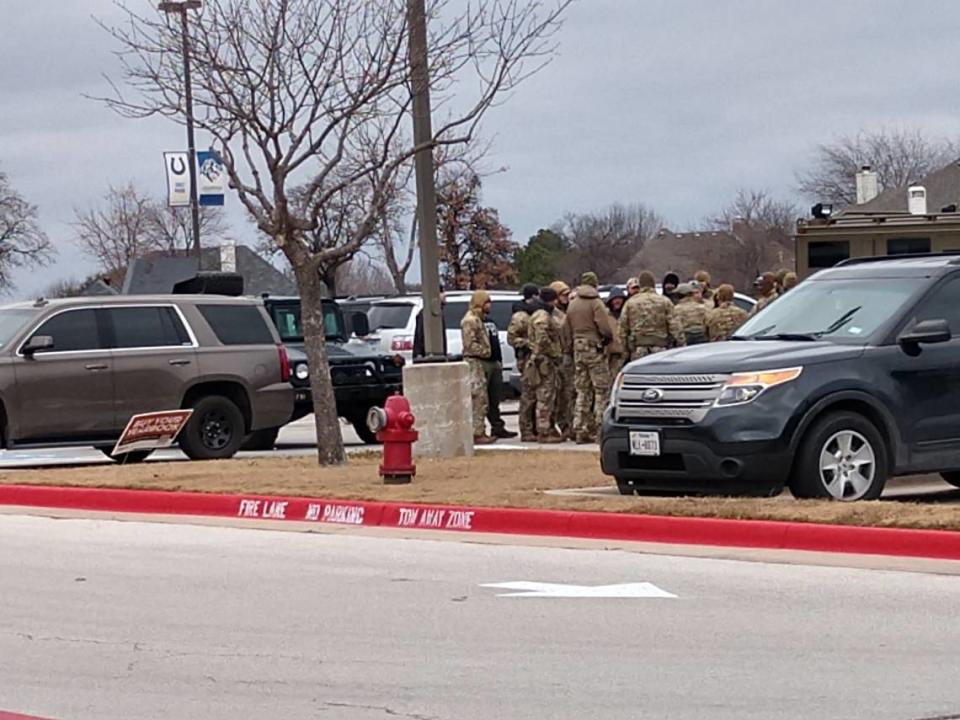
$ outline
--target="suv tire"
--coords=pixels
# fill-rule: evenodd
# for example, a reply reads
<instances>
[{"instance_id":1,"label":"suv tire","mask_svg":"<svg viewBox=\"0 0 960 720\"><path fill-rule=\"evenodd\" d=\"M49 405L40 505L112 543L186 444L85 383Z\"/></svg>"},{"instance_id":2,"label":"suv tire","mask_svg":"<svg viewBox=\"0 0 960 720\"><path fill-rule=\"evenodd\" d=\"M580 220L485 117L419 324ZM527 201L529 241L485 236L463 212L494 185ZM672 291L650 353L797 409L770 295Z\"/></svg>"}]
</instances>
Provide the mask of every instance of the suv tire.
<instances>
[{"instance_id":1,"label":"suv tire","mask_svg":"<svg viewBox=\"0 0 960 720\"><path fill-rule=\"evenodd\" d=\"M941 473L941 476L944 481L960 489L960 471L953 471L951 472L945 472Z\"/></svg>"},{"instance_id":2,"label":"suv tire","mask_svg":"<svg viewBox=\"0 0 960 720\"><path fill-rule=\"evenodd\" d=\"M226 459L234 456L241 447L246 433L244 419L240 409L228 398L220 396L207 396L195 401L192 407L194 411L189 421L180 434L179 445L182 451L192 460Z\"/></svg>"},{"instance_id":3,"label":"suv tire","mask_svg":"<svg viewBox=\"0 0 960 720\"><path fill-rule=\"evenodd\" d=\"M114 455L111 448L99 448L103 454L118 464L139 464L146 460L153 452L153 450L147 450L135 451L118 455Z\"/></svg>"},{"instance_id":4,"label":"suv tire","mask_svg":"<svg viewBox=\"0 0 960 720\"><path fill-rule=\"evenodd\" d=\"M249 434L244 441L241 447L242 450L251 451L269 451L274 449L280 429L279 427L257 430Z\"/></svg>"},{"instance_id":5,"label":"suv tire","mask_svg":"<svg viewBox=\"0 0 960 720\"><path fill-rule=\"evenodd\" d=\"M882 436L873 423L861 415L851 412L833 412L817 420L807 432L798 448L790 484L791 491L796 498L818 498L848 501L877 499L882 492L889 473L888 451Z\"/></svg>"}]
</instances>

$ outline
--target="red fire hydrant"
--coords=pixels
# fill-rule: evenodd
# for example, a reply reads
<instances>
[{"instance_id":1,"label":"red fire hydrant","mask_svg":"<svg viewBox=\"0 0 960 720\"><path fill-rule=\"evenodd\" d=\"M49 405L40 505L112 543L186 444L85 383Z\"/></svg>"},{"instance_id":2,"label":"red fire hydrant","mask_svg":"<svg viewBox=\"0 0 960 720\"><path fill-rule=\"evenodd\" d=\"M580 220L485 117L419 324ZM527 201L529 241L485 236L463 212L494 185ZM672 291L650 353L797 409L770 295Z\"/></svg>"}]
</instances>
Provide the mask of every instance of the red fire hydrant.
<instances>
[{"instance_id":1,"label":"red fire hydrant","mask_svg":"<svg viewBox=\"0 0 960 720\"><path fill-rule=\"evenodd\" d=\"M415 418L411 411L409 403L404 396L397 394L387 398L384 408L375 407L370 410L367 420L368 427L375 433L377 440L383 444L383 460L379 468L384 484L406 484L411 482L417 471L412 458L412 445L418 438L418 432L413 429Z\"/></svg>"}]
</instances>

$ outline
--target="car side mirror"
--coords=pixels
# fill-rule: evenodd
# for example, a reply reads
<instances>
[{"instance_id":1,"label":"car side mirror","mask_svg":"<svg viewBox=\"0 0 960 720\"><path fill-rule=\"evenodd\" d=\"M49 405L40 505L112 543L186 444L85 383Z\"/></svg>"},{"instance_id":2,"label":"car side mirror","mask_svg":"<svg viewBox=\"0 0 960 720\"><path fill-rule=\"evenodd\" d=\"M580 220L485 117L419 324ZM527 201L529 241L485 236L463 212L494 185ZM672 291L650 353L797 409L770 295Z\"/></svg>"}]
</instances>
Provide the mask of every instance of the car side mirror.
<instances>
[{"instance_id":1,"label":"car side mirror","mask_svg":"<svg viewBox=\"0 0 960 720\"><path fill-rule=\"evenodd\" d=\"M368 318L366 314L361 312L356 312L351 315L351 323L354 334L360 337L364 337L370 334L370 328Z\"/></svg>"},{"instance_id":2,"label":"car side mirror","mask_svg":"<svg viewBox=\"0 0 960 720\"><path fill-rule=\"evenodd\" d=\"M54 342L53 337L49 336L36 335L30 338L23 348L24 355L31 356L37 352L48 351L54 349Z\"/></svg>"},{"instance_id":3,"label":"car side mirror","mask_svg":"<svg viewBox=\"0 0 960 720\"><path fill-rule=\"evenodd\" d=\"M943 319L932 319L922 321L913 326L910 330L906 331L899 336L898 341L901 346L914 346L922 344L934 344L948 342L952 337L951 330L947 321Z\"/></svg>"}]
</instances>

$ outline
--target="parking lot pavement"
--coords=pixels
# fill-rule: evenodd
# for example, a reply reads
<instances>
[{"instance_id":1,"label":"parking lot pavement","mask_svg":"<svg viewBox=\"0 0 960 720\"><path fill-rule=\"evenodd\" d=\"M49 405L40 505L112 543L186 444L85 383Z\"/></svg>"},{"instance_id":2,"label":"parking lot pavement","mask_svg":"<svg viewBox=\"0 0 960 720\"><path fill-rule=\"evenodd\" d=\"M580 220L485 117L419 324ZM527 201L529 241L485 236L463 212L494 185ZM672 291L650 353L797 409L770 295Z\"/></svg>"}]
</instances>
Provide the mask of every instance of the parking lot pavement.
<instances>
[{"instance_id":1,"label":"parking lot pavement","mask_svg":"<svg viewBox=\"0 0 960 720\"><path fill-rule=\"evenodd\" d=\"M297 718L381 719L385 718L490 719L671 718L675 720L911 719L955 716L960 709L955 660L960 633L953 613L960 582L955 576L640 554L609 550L529 547L223 528L1 516L0 526L0 666L0 708L62 720Z\"/></svg>"}]
</instances>

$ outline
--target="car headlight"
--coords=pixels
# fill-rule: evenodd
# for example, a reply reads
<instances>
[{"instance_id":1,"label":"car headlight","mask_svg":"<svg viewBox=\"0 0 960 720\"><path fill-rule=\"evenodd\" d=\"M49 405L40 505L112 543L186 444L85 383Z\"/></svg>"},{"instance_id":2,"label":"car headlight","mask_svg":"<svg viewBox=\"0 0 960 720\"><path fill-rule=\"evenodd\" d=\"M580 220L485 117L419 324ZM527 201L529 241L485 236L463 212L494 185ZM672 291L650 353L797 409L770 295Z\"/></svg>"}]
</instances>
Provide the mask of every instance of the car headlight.
<instances>
[{"instance_id":1,"label":"car headlight","mask_svg":"<svg viewBox=\"0 0 960 720\"><path fill-rule=\"evenodd\" d=\"M611 391L608 404L615 405L618 393L622 387L624 380L624 373L620 372L616 377L611 387Z\"/></svg>"},{"instance_id":2,"label":"car headlight","mask_svg":"<svg viewBox=\"0 0 960 720\"><path fill-rule=\"evenodd\" d=\"M799 377L802 371L802 367L793 368L749 373L737 373L731 376L725 385L715 403L716 406L729 406L750 403L767 389L789 382Z\"/></svg>"},{"instance_id":3,"label":"car headlight","mask_svg":"<svg viewBox=\"0 0 960 720\"><path fill-rule=\"evenodd\" d=\"M309 366L305 363L301 363L296 365L295 372L295 377L299 380L303 381L307 379L309 375Z\"/></svg>"}]
</instances>

